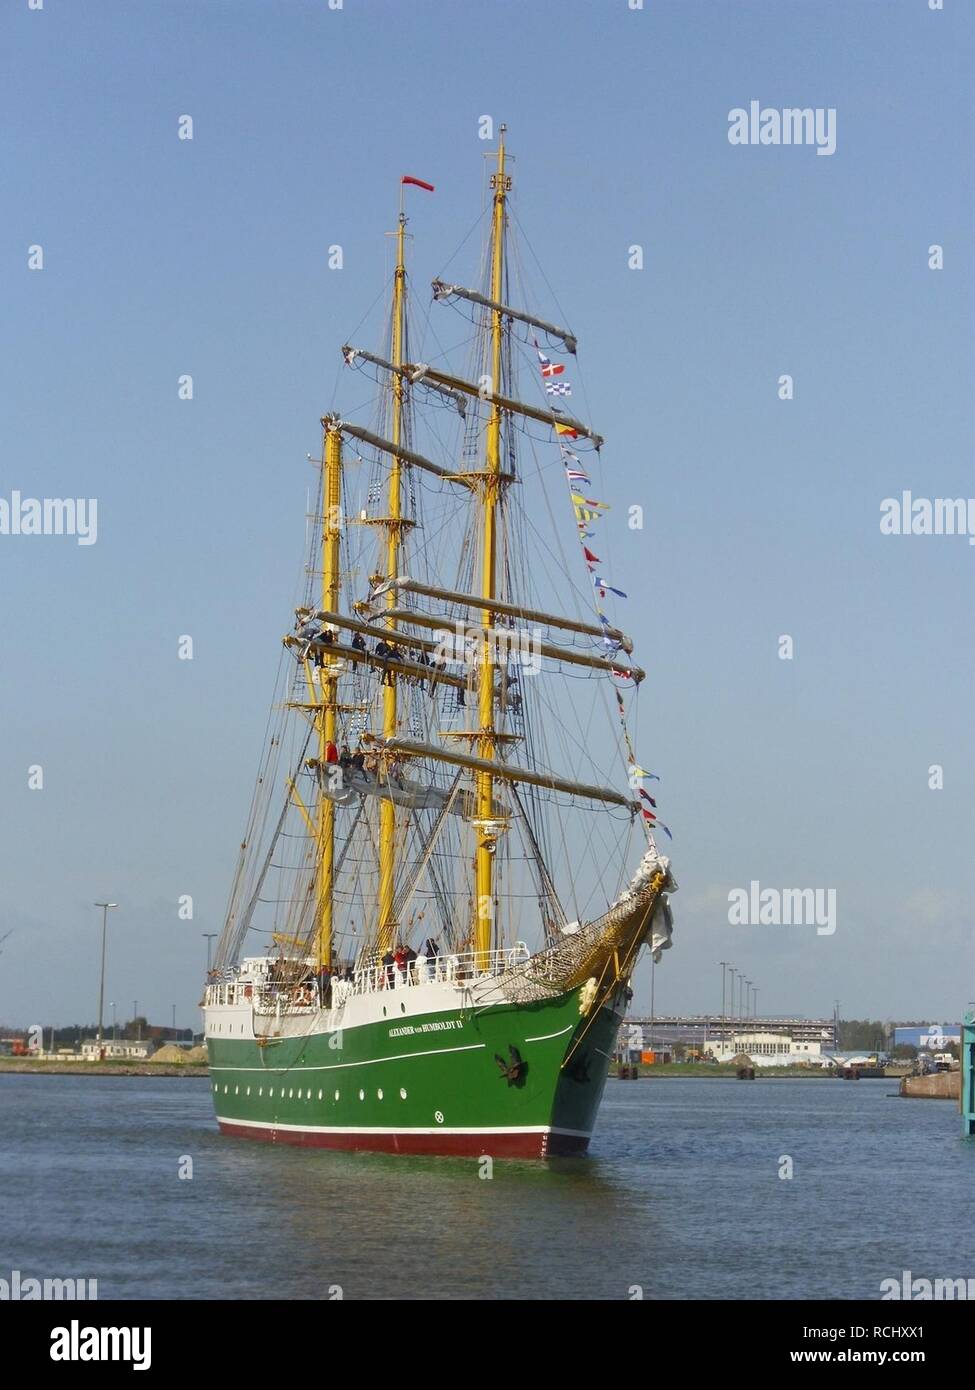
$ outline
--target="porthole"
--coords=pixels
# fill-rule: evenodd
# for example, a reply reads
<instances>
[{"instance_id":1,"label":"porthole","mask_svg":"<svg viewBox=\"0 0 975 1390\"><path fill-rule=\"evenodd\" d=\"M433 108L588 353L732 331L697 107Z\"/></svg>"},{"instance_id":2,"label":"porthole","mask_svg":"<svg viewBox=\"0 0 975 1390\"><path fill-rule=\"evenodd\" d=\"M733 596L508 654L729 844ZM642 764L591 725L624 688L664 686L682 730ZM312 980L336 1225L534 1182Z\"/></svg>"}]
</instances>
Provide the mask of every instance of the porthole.
<instances>
[{"instance_id":1,"label":"porthole","mask_svg":"<svg viewBox=\"0 0 975 1390\"><path fill-rule=\"evenodd\" d=\"M293 1098L294 1096L294 1090L293 1088L289 1088L289 1098Z\"/></svg>"},{"instance_id":2,"label":"porthole","mask_svg":"<svg viewBox=\"0 0 975 1390\"><path fill-rule=\"evenodd\" d=\"M401 1012L405 1014L406 1010L406 1006L405 1003L401 1003Z\"/></svg>"},{"instance_id":3,"label":"porthole","mask_svg":"<svg viewBox=\"0 0 975 1390\"><path fill-rule=\"evenodd\" d=\"M323 1097L323 1093L321 1089L319 1089L318 1094L318 1100L321 1101Z\"/></svg>"},{"instance_id":4,"label":"porthole","mask_svg":"<svg viewBox=\"0 0 975 1390\"><path fill-rule=\"evenodd\" d=\"M405 1100L407 1097L407 1093L406 1089L401 1087L399 1092L401 1099Z\"/></svg>"},{"instance_id":5,"label":"porthole","mask_svg":"<svg viewBox=\"0 0 975 1390\"><path fill-rule=\"evenodd\" d=\"M442 1124L444 1120L443 1112L442 1114L439 1110L435 1112L434 1118L438 1124Z\"/></svg>"},{"instance_id":6,"label":"porthole","mask_svg":"<svg viewBox=\"0 0 975 1390\"><path fill-rule=\"evenodd\" d=\"M239 1085L235 1085L235 1090L234 1094L237 1095L239 1094Z\"/></svg>"},{"instance_id":7,"label":"porthole","mask_svg":"<svg viewBox=\"0 0 975 1390\"><path fill-rule=\"evenodd\" d=\"M340 1100L340 1092L337 1088L334 1093L334 1098L336 1102Z\"/></svg>"},{"instance_id":8,"label":"porthole","mask_svg":"<svg viewBox=\"0 0 975 1390\"><path fill-rule=\"evenodd\" d=\"M246 1091L246 1095L249 1097L251 1093L251 1087L247 1085Z\"/></svg>"},{"instance_id":9,"label":"porthole","mask_svg":"<svg viewBox=\"0 0 975 1390\"><path fill-rule=\"evenodd\" d=\"M377 1090L377 1099L381 1101L384 1097L383 1091L381 1088Z\"/></svg>"},{"instance_id":10,"label":"porthole","mask_svg":"<svg viewBox=\"0 0 975 1390\"><path fill-rule=\"evenodd\" d=\"M300 1100L302 1097L302 1091L300 1087L297 1092L297 1098Z\"/></svg>"},{"instance_id":11,"label":"porthole","mask_svg":"<svg viewBox=\"0 0 975 1390\"><path fill-rule=\"evenodd\" d=\"M360 1089L359 1093L359 1097L360 1101L363 1101L365 1097L365 1093L363 1089Z\"/></svg>"},{"instance_id":12,"label":"porthole","mask_svg":"<svg viewBox=\"0 0 975 1390\"><path fill-rule=\"evenodd\" d=\"M263 1087L260 1087L258 1093L261 1098L263 1095Z\"/></svg>"},{"instance_id":13,"label":"porthole","mask_svg":"<svg viewBox=\"0 0 975 1390\"><path fill-rule=\"evenodd\" d=\"M274 1090L272 1086L270 1089L269 1087L269 1097L273 1098L274 1092Z\"/></svg>"},{"instance_id":14,"label":"porthole","mask_svg":"<svg viewBox=\"0 0 975 1390\"><path fill-rule=\"evenodd\" d=\"M224 1086L224 1094L228 1094L228 1086L226 1083Z\"/></svg>"}]
</instances>

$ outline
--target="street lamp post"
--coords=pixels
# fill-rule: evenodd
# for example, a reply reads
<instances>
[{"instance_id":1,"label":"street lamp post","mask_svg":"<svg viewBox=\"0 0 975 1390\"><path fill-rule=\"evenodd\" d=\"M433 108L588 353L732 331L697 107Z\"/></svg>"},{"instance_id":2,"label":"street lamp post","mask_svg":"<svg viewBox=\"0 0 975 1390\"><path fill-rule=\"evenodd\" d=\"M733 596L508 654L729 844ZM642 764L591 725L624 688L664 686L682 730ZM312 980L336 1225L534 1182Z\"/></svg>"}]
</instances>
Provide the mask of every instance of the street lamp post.
<instances>
[{"instance_id":1,"label":"street lamp post","mask_svg":"<svg viewBox=\"0 0 975 1390\"><path fill-rule=\"evenodd\" d=\"M101 948L101 961L97 1041L100 1049L103 1039L104 978L105 974L107 923L107 913L109 909L117 908L118 904L113 902L95 902L95 906L103 908L103 926Z\"/></svg>"},{"instance_id":2,"label":"street lamp post","mask_svg":"<svg viewBox=\"0 0 975 1390\"><path fill-rule=\"evenodd\" d=\"M113 1017L112 1020L113 1042L117 1040L116 1006L114 1001L110 1001L109 1006L112 1010Z\"/></svg>"},{"instance_id":3,"label":"street lamp post","mask_svg":"<svg viewBox=\"0 0 975 1390\"><path fill-rule=\"evenodd\" d=\"M729 1022L729 1040L731 1051L734 1052L735 1038L735 977L737 972L735 967L729 965L730 983L730 990L729 1009L730 1013Z\"/></svg>"},{"instance_id":4,"label":"street lamp post","mask_svg":"<svg viewBox=\"0 0 975 1390\"><path fill-rule=\"evenodd\" d=\"M726 988L726 972L727 962L721 961L720 963L722 970L722 995L721 1018L721 1029L720 1038L724 1042L725 1034L725 1010Z\"/></svg>"}]
</instances>

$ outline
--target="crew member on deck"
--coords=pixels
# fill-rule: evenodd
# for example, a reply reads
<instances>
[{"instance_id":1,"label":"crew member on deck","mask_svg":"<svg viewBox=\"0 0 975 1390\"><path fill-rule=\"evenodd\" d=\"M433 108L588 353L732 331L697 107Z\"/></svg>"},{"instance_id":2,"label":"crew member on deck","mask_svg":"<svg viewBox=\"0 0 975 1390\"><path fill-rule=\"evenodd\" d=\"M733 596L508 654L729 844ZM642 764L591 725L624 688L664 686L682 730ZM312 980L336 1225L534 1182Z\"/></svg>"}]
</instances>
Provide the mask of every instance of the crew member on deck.
<instances>
[{"instance_id":1,"label":"crew member on deck","mask_svg":"<svg viewBox=\"0 0 975 1390\"><path fill-rule=\"evenodd\" d=\"M319 1000L322 1006L327 1006L328 997L328 993L331 977L331 973L327 963L323 963L320 968L318 974L318 980Z\"/></svg>"}]
</instances>

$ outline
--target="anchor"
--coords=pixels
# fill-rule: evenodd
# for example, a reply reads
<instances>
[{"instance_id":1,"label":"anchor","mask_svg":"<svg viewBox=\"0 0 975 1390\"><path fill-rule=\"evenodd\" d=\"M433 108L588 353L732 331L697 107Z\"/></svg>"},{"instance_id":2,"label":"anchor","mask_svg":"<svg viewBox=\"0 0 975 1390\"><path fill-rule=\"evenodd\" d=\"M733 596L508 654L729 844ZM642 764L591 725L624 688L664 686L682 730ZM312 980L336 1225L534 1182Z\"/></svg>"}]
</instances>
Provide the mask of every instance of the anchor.
<instances>
[{"instance_id":1,"label":"anchor","mask_svg":"<svg viewBox=\"0 0 975 1390\"><path fill-rule=\"evenodd\" d=\"M499 1067L501 1074L507 1081L509 1087L521 1084L527 1071L527 1064L513 1045L509 1045L509 1051L510 1061L506 1061L501 1055L495 1053L495 1060Z\"/></svg>"}]
</instances>

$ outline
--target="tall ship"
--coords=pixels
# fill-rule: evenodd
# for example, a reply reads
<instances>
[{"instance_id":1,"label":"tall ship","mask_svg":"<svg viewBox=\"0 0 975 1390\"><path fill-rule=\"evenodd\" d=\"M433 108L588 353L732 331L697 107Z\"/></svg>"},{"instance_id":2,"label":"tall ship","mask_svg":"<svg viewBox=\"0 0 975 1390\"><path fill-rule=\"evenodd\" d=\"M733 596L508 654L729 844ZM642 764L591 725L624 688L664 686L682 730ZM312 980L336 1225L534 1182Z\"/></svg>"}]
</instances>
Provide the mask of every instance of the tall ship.
<instances>
[{"instance_id":1,"label":"tall ship","mask_svg":"<svg viewBox=\"0 0 975 1390\"><path fill-rule=\"evenodd\" d=\"M610 583L601 438L572 405L567 367L578 346L547 286L536 300L528 274L535 261L512 210L512 166L503 125L485 166L481 277L475 289L438 277L421 313L413 308L405 201L435 191L413 175L401 179L398 223L389 243L388 314L376 352L348 343L342 349L356 410L325 414L298 605L287 621L271 716L227 915L205 991L205 1032L216 1117L224 1134L281 1143L424 1154L536 1158L581 1153L589 1144L641 949L658 954L671 943L672 867L658 848L657 804L633 741L642 671L616 611L625 594Z\"/></svg>"}]
</instances>

